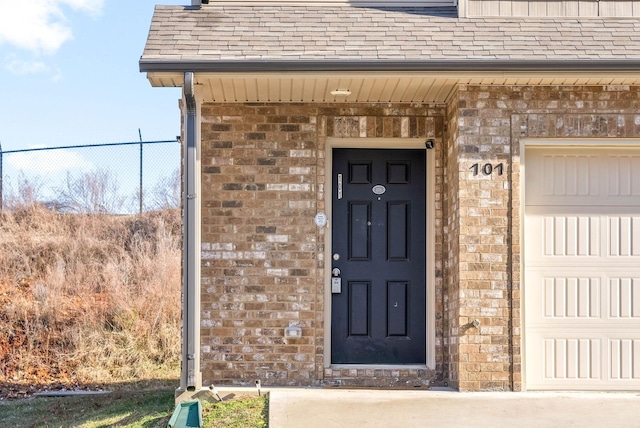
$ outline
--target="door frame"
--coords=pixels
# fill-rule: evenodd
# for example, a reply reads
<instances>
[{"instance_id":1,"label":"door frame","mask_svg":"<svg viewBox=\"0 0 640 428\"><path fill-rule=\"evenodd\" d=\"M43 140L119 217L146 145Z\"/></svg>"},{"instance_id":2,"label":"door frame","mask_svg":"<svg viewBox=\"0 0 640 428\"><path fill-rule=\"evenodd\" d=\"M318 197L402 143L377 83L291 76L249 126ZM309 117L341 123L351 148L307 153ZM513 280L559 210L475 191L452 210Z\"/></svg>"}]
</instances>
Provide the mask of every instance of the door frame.
<instances>
[{"instance_id":1,"label":"door frame","mask_svg":"<svg viewBox=\"0 0 640 428\"><path fill-rule=\"evenodd\" d=\"M526 255L527 241L525 226L526 192L526 154L528 148L538 147L553 149L567 148L584 149L596 147L615 147L640 149L640 139L632 137L569 137L565 138L523 138L519 140L520 159L519 172L519 219L521 227L519 231L520 241L520 258L521 262L519 275L520 283L520 327L521 371L522 391L528 391L527 378L528 365L527 356L527 327L528 315L526 307L526 277L527 259Z\"/></svg>"},{"instance_id":2,"label":"door frame","mask_svg":"<svg viewBox=\"0 0 640 428\"><path fill-rule=\"evenodd\" d=\"M332 300L331 291L332 231L332 189L335 184L333 174L333 148L372 149L425 149L425 138L338 138L328 137L325 142L325 154L324 211L328 217L327 226L323 229L325 246L323 279L324 291L324 368L340 368L344 367L365 368L388 368L392 367L407 368L415 367L420 368L435 369L435 177L435 150L426 150L426 195L425 241L426 249L425 271L426 289L426 347L426 365L418 364L411 365L331 364L331 333L332 312L331 304Z\"/></svg>"}]
</instances>

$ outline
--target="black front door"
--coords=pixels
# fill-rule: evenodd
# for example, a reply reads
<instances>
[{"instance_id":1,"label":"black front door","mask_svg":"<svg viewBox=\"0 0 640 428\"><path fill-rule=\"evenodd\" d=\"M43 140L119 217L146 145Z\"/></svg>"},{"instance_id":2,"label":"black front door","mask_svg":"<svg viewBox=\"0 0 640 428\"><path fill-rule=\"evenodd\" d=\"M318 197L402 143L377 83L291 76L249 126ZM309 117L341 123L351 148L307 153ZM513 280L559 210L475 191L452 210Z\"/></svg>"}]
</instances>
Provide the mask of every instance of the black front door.
<instances>
[{"instance_id":1,"label":"black front door","mask_svg":"<svg viewBox=\"0 0 640 428\"><path fill-rule=\"evenodd\" d=\"M331 326L332 348L332 364L412 364L425 363L426 322L425 243L425 150L333 149L333 184L332 278L332 322Z\"/></svg>"}]
</instances>

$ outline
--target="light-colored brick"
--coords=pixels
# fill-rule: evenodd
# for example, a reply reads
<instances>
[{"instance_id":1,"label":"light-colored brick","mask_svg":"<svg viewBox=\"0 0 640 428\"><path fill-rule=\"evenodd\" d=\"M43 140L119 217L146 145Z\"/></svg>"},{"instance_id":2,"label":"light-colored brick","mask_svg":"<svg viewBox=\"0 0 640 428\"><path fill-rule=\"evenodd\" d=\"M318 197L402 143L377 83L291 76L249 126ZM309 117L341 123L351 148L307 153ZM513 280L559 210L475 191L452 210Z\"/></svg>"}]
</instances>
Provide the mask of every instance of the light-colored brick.
<instances>
[{"instance_id":1,"label":"light-colored brick","mask_svg":"<svg viewBox=\"0 0 640 428\"><path fill-rule=\"evenodd\" d=\"M632 87L461 86L450 97L446 106L316 104L312 105L263 104L204 104L202 137L203 191L203 320L202 325L203 373L205 381L241 384L260 378L274 385L317 385L393 386L445 381L462 390L519 390L521 385L520 251L520 139L547 137L640 137L640 88ZM436 195L427 195L436 201L435 236L436 281L434 285L436 312L436 368L430 370L324 368L324 308L324 270L331 265L324 258L326 230L315 227L311 220L330 195L325 183L325 141L327 137L405 137L410 136L436 138ZM283 332L289 322L298 322L304 330L303 338L284 341ZM492 173L474 175L470 166L492 164ZM468 326L475 318L480 321L480 329ZM503 164L502 174L497 174L497 164Z\"/></svg>"}]
</instances>

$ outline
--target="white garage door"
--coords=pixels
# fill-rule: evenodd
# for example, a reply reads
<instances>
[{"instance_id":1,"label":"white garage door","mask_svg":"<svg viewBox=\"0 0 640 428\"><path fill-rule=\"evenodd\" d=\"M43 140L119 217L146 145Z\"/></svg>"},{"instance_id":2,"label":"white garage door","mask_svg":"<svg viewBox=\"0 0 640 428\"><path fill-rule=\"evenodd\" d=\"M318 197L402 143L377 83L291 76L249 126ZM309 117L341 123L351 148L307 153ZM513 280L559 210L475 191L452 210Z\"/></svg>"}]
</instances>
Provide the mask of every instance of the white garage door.
<instances>
[{"instance_id":1,"label":"white garage door","mask_svg":"<svg viewBox=\"0 0 640 428\"><path fill-rule=\"evenodd\" d=\"M526 149L525 167L524 299L526 388L532 390L640 390L640 150L636 148L564 148L534 147Z\"/></svg>"}]
</instances>

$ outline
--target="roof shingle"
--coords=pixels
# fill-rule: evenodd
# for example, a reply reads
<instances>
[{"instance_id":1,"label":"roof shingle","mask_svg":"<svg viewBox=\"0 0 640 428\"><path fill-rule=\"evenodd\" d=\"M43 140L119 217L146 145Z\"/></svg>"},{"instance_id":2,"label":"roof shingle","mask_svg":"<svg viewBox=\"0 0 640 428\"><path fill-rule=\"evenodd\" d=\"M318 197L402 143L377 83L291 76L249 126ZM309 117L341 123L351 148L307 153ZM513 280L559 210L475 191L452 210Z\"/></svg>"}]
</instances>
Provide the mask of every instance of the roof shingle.
<instances>
[{"instance_id":1,"label":"roof shingle","mask_svg":"<svg viewBox=\"0 0 640 428\"><path fill-rule=\"evenodd\" d=\"M265 61L292 60L319 61L323 60L353 62L383 60L419 61L428 60L564 60L569 59L592 60L640 60L640 18L458 18L453 9L416 8L383 8L343 6L274 6L210 5L199 9L180 6L156 6L142 61L237 61L258 60Z\"/></svg>"}]
</instances>

